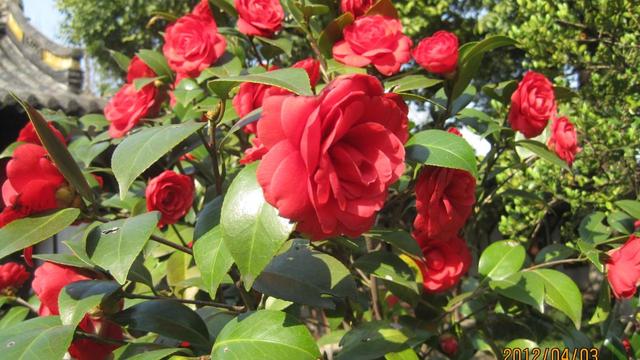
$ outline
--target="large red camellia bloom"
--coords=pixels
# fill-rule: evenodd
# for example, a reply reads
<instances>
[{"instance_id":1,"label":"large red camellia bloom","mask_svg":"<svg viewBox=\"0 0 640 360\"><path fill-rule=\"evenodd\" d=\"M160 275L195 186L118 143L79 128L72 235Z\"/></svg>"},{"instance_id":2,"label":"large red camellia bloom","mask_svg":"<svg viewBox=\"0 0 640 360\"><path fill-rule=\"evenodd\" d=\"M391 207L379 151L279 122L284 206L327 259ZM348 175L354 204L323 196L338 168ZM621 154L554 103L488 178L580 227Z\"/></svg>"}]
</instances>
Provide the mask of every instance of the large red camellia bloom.
<instances>
[{"instance_id":1,"label":"large red camellia bloom","mask_svg":"<svg viewBox=\"0 0 640 360\"><path fill-rule=\"evenodd\" d=\"M425 244L429 239L456 235L464 224L471 213L475 198L475 178L467 172L462 170L430 166L426 166L420 173L415 187L417 215L414 221L414 236L420 244Z\"/></svg>"},{"instance_id":2,"label":"large red camellia bloom","mask_svg":"<svg viewBox=\"0 0 640 360\"><path fill-rule=\"evenodd\" d=\"M445 31L438 31L430 37L423 39L413 51L413 57L419 65L428 71L435 74L447 74L456 71L458 60L458 38L452 33Z\"/></svg>"},{"instance_id":3,"label":"large red camellia bloom","mask_svg":"<svg viewBox=\"0 0 640 360\"><path fill-rule=\"evenodd\" d=\"M179 78L199 76L202 71L216 62L223 54L226 48L226 40L219 32L209 7L208 0L202 0L190 14L182 17L165 29L163 52L171 69L177 73Z\"/></svg>"},{"instance_id":4,"label":"large red camellia bloom","mask_svg":"<svg viewBox=\"0 0 640 360\"><path fill-rule=\"evenodd\" d=\"M548 141L548 145L550 149L554 150L557 155L562 159L566 161L569 166L572 166L576 154L582 150L578 145L577 133L574 125L566 116L552 119L551 130L551 135Z\"/></svg>"},{"instance_id":5,"label":"large red camellia bloom","mask_svg":"<svg viewBox=\"0 0 640 360\"><path fill-rule=\"evenodd\" d=\"M398 98L384 95L381 83L374 77L359 74L338 77L323 90L320 95L314 97L288 96L272 96L264 100L262 118L258 123L258 136L267 151L258 167L257 178L269 203L277 208L281 216L298 222L298 230L308 234L315 240L338 235L358 236L371 227L377 211L381 209L387 196L387 189L403 174L405 153L402 140L406 138L407 108L399 105Z\"/></svg>"},{"instance_id":6,"label":"large red camellia bloom","mask_svg":"<svg viewBox=\"0 0 640 360\"><path fill-rule=\"evenodd\" d=\"M552 83L542 74L532 71L528 71L518 85L516 91L512 94L511 101L511 106L508 118L510 124L513 129L520 132L528 138L536 137L542 133L547 125L549 120L555 113L556 107L554 91Z\"/></svg>"},{"instance_id":7,"label":"large red camellia bloom","mask_svg":"<svg viewBox=\"0 0 640 360\"><path fill-rule=\"evenodd\" d=\"M376 2L376 0L341 0L340 4L342 13L351 12L355 17L359 17L365 14Z\"/></svg>"},{"instance_id":8,"label":"large red camellia bloom","mask_svg":"<svg viewBox=\"0 0 640 360\"><path fill-rule=\"evenodd\" d=\"M104 110L104 114L106 118L110 123L109 130L109 135L113 138L118 138L122 137L130 130L138 124L143 117L147 116L151 116L159 109L159 103L156 99L157 93L156 87L152 84L148 84L138 91L133 84L125 84L109 101Z\"/></svg>"},{"instance_id":9,"label":"large red camellia bloom","mask_svg":"<svg viewBox=\"0 0 640 360\"><path fill-rule=\"evenodd\" d=\"M136 55L132 58L127 71L127 83L133 83L135 79L142 78L153 78L157 76L155 72L145 63Z\"/></svg>"},{"instance_id":10,"label":"large red camellia bloom","mask_svg":"<svg viewBox=\"0 0 640 360\"><path fill-rule=\"evenodd\" d=\"M94 279L94 274L72 267L46 262L35 270L32 287L41 304L39 311L39 316L59 315L58 296L64 287L74 282ZM104 360L119 346L106 344L83 338L74 340L69 348L69 352L74 359L83 360ZM119 326L101 318L94 318L86 314L78 326L84 332L98 335L105 338L119 340L123 339L122 330Z\"/></svg>"},{"instance_id":11,"label":"large red camellia bloom","mask_svg":"<svg viewBox=\"0 0 640 360\"><path fill-rule=\"evenodd\" d=\"M437 240L430 240L427 244L423 245L422 250L425 260L424 262L420 260L416 261L422 273L424 290L431 292L442 292L448 290L456 285L460 279L468 270L472 260L470 252L464 240L456 236L449 238L444 238Z\"/></svg>"},{"instance_id":12,"label":"large red camellia bloom","mask_svg":"<svg viewBox=\"0 0 640 360\"><path fill-rule=\"evenodd\" d=\"M617 298L627 299L631 298L635 295L640 278L640 238L632 234L626 243L622 246L610 252L608 261L606 263L607 277L614 295Z\"/></svg>"},{"instance_id":13,"label":"large red camellia bloom","mask_svg":"<svg viewBox=\"0 0 640 360\"><path fill-rule=\"evenodd\" d=\"M9 295L15 295L15 292L28 280L30 275L24 266L18 263L14 262L8 262L0 266L0 294Z\"/></svg>"},{"instance_id":14,"label":"large red camellia bloom","mask_svg":"<svg viewBox=\"0 0 640 360\"><path fill-rule=\"evenodd\" d=\"M372 65L382 74L388 76L398 72L402 64L410 60L411 56L410 51L412 44L411 39L402 33L402 26L399 20L379 15L360 17L352 24L345 27L343 31L344 39L336 43L333 48L333 56L337 61L350 66L361 67Z\"/></svg>"},{"instance_id":15,"label":"large red camellia bloom","mask_svg":"<svg viewBox=\"0 0 640 360\"><path fill-rule=\"evenodd\" d=\"M234 0L235 7L238 12L238 30L246 35L255 36L272 37L275 33L281 29L284 18L284 11L279 0Z\"/></svg>"},{"instance_id":16,"label":"large red camellia bloom","mask_svg":"<svg viewBox=\"0 0 640 360\"><path fill-rule=\"evenodd\" d=\"M32 123L29 121L20 131L17 139L15 140L18 142L30 143L38 145L42 145L42 144L38 136ZM66 140L60 131L53 126L51 122L48 122L49 129L53 132L56 137L64 144L66 144Z\"/></svg>"},{"instance_id":17,"label":"large red camellia bloom","mask_svg":"<svg viewBox=\"0 0 640 360\"><path fill-rule=\"evenodd\" d=\"M147 207L148 211L158 210L162 216L158 225L163 226L169 224L175 224L181 218L186 215L193 203L194 195L194 189L193 180L188 176L169 170L163 172L158 176L150 180L145 192L147 201Z\"/></svg>"}]
</instances>

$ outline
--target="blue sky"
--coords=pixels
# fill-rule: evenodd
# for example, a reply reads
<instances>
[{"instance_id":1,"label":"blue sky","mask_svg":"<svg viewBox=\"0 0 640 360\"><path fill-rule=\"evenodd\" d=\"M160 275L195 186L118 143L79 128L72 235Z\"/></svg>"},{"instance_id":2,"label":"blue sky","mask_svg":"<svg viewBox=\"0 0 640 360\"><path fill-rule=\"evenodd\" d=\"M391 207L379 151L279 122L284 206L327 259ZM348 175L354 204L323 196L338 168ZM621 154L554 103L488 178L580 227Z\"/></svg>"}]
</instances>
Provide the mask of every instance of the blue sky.
<instances>
[{"instance_id":1,"label":"blue sky","mask_svg":"<svg viewBox=\"0 0 640 360\"><path fill-rule=\"evenodd\" d=\"M33 25L44 34L51 39L59 43L63 43L63 39L59 36L59 28L60 24L63 20L63 16L57 9L55 6L55 0L23 0L25 15L29 18L32 25Z\"/></svg>"}]
</instances>

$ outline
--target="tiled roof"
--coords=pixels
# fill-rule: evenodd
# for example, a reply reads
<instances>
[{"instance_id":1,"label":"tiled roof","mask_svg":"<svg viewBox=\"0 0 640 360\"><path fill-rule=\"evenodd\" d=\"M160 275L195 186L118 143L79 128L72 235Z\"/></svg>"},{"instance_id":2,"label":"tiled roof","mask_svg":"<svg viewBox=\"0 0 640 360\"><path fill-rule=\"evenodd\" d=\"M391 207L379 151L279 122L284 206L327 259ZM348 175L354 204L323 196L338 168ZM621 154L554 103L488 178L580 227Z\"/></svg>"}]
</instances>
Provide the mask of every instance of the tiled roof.
<instances>
[{"instance_id":1,"label":"tiled roof","mask_svg":"<svg viewBox=\"0 0 640 360\"><path fill-rule=\"evenodd\" d=\"M40 108L60 109L69 114L81 114L100 111L104 104L103 100L86 93L82 92L83 73L79 67L83 52L79 49L67 48L56 44L32 27L24 16L19 2L15 0L0 0L0 108L8 106L15 106L15 102L10 95L11 91L34 106Z\"/></svg>"}]
</instances>

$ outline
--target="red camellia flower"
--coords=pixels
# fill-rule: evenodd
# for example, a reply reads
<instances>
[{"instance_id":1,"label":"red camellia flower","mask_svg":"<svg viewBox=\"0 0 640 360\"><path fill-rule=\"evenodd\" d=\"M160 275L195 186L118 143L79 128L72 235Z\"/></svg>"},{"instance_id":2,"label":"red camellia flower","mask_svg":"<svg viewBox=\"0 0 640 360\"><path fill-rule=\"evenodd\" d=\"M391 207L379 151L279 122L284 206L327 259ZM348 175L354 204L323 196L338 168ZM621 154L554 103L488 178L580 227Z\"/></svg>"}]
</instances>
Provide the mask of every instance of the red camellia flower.
<instances>
[{"instance_id":1,"label":"red camellia flower","mask_svg":"<svg viewBox=\"0 0 640 360\"><path fill-rule=\"evenodd\" d=\"M255 36L272 37L275 33L281 29L284 16L284 11L279 0L234 0L235 7L238 12L238 30L246 35Z\"/></svg>"},{"instance_id":2,"label":"red camellia flower","mask_svg":"<svg viewBox=\"0 0 640 360\"><path fill-rule=\"evenodd\" d=\"M94 278L93 274L77 268L46 262L35 270L32 287L36 295L40 300L41 303L39 311L39 316L59 315L58 297L63 288L71 283L79 281L90 280ZM107 358L111 352L117 348L117 345L106 344L83 338L74 340L69 348L69 352L74 359L83 360L102 360ZM122 340L122 329L118 326L104 319L90 317L89 314L85 316L78 326L82 331L103 337L118 340Z\"/></svg>"},{"instance_id":3,"label":"red camellia flower","mask_svg":"<svg viewBox=\"0 0 640 360\"><path fill-rule=\"evenodd\" d=\"M548 141L548 145L550 149L554 150L557 155L562 159L566 161L569 166L571 166L577 153L581 151L581 149L578 145L577 133L575 127L566 116L552 119L551 130L551 135Z\"/></svg>"},{"instance_id":4,"label":"red camellia flower","mask_svg":"<svg viewBox=\"0 0 640 360\"><path fill-rule=\"evenodd\" d=\"M32 123L29 121L20 131L18 137L16 141L20 142L36 144L37 145L42 145L42 144L34 128ZM51 122L48 122L47 124L57 138L64 144L66 144L66 140L60 131L53 126Z\"/></svg>"},{"instance_id":5,"label":"red camellia flower","mask_svg":"<svg viewBox=\"0 0 640 360\"><path fill-rule=\"evenodd\" d=\"M112 138L120 138L140 122L140 120L146 116L152 116L158 109L160 104L156 100L157 90L153 84L148 84L138 91L133 84L125 84L108 103L104 110L104 115L110 123L109 134Z\"/></svg>"},{"instance_id":6,"label":"red camellia flower","mask_svg":"<svg viewBox=\"0 0 640 360\"><path fill-rule=\"evenodd\" d=\"M468 270L472 260L470 252L464 240L455 235L449 238L442 238L437 240L431 239L425 244L422 244L422 250L425 260L424 262L420 260L416 261L422 274L424 290L431 292L442 292L448 290L456 285L460 279Z\"/></svg>"},{"instance_id":7,"label":"red camellia flower","mask_svg":"<svg viewBox=\"0 0 640 360\"><path fill-rule=\"evenodd\" d=\"M257 178L264 192L266 201L278 209L281 216L298 222L298 230L311 235L314 240L342 234L358 236L370 228L374 220L376 212L382 208L390 185L397 181L404 169L404 159L405 153L402 139L406 138L407 115L394 99L384 95L381 83L373 76L358 74L338 77L323 90L320 95L313 97L289 96L271 96L264 100L262 118L258 123L258 136L267 151L257 169Z\"/></svg>"},{"instance_id":8,"label":"red camellia flower","mask_svg":"<svg viewBox=\"0 0 640 360\"><path fill-rule=\"evenodd\" d=\"M452 356L456 354L458 350L458 341L456 337L452 335L448 334L444 335L443 335L439 338L440 348L446 355Z\"/></svg>"},{"instance_id":9,"label":"red camellia flower","mask_svg":"<svg viewBox=\"0 0 640 360\"><path fill-rule=\"evenodd\" d=\"M171 69L178 73L178 77L197 77L204 70L216 62L223 54L226 48L226 40L219 32L209 7L208 0L202 0L192 13L182 17L165 29L163 52Z\"/></svg>"},{"instance_id":10,"label":"red camellia flower","mask_svg":"<svg viewBox=\"0 0 640 360\"><path fill-rule=\"evenodd\" d=\"M376 0L341 0L341 10L343 13L350 12L355 16L353 17L359 17L363 15L375 4Z\"/></svg>"},{"instance_id":11,"label":"red camellia flower","mask_svg":"<svg viewBox=\"0 0 640 360\"><path fill-rule=\"evenodd\" d=\"M511 106L508 118L510 124L513 129L522 133L528 138L532 138L541 134L556 110L555 96L552 83L542 74L532 71L528 71L511 97Z\"/></svg>"},{"instance_id":12,"label":"red camellia flower","mask_svg":"<svg viewBox=\"0 0 640 360\"><path fill-rule=\"evenodd\" d=\"M350 66L363 67L373 64L379 72L387 76L394 74L400 70L401 65L410 60L411 39L402 33L402 26L399 20L379 15L359 17L354 23L345 27L343 31L344 39L336 43L333 48L333 56L337 61Z\"/></svg>"},{"instance_id":13,"label":"red camellia flower","mask_svg":"<svg viewBox=\"0 0 640 360\"><path fill-rule=\"evenodd\" d=\"M240 164L246 165L261 159L266 154L267 150L261 142L259 138L255 137L252 141L253 146L244 151L244 157L239 160Z\"/></svg>"},{"instance_id":14,"label":"red camellia flower","mask_svg":"<svg viewBox=\"0 0 640 360\"><path fill-rule=\"evenodd\" d=\"M464 224L471 213L475 198L475 178L467 172L462 170L430 166L426 166L420 173L415 187L417 215L414 221L414 236L420 244L424 244L430 239L456 235Z\"/></svg>"},{"instance_id":15,"label":"red camellia flower","mask_svg":"<svg viewBox=\"0 0 640 360\"><path fill-rule=\"evenodd\" d=\"M28 280L30 275L24 266L15 262L8 262L0 266L0 294L9 295L13 294Z\"/></svg>"},{"instance_id":16,"label":"red camellia flower","mask_svg":"<svg viewBox=\"0 0 640 360\"><path fill-rule=\"evenodd\" d=\"M169 170L163 172L158 176L150 180L145 192L147 201L147 207L148 211L158 210L162 216L158 226L174 224L187 213L192 205L194 196L194 187L192 179L188 176L179 174L173 171Z\"/></svg>"},{"instance_id":17,"label":"red camellia flower","mask_svg":"<svg viewBox=\"0 0 640 360\"><path fill-rule=\"evenodd\" d=\"M297 62L291 67L295 68L299 68L304 69L307 73L310 79L310 84L312 88L315 88L320 78L320 62L312 57Z\"/></svg>"},{"instance_id":18,"label":"red camellia flower","mask_svg":"<svg viewBox=\"0 0 640 360\"><path fill-rule=\"evenodd\" d=\"M128 67L127 76L127 83L133 83L133 81L139 78L153 78L157 76L155 72L145 63L136 55L132 58L130 63Z\"/></svg>"},{"instance_id":19,"label":"red camellia flower","mask_svg":"<svg viewBox=\"0 0 640 360\"><path fill-rule=\"evenodd\" d=\"M263 84L245 82L240 85L238 89L238 92L233 99L232 102L234 109L240 118L244 117L256 109L262 106L265 95L265 93L271 86ZM244 126L243 131L249 134L256 132L256 122Z\"/></svg>"},{"instance_id":20,"label":"red camellia flower","mask_svg":"<svg viewBox=\"0 0 640 360\"><path fill-rule=\"evenodd\" d=\"M634 296L636 292L638 282L640 281L640 238L632 234L626 243L622 246L610 252L610 256L606 264L607 273L607 277L615 297L618 298L628 299Z\"/></svg>"},{"instance_id":21,"label":"red camellia flower","mask_svg":"<svg viewBox=\"0 0 640 360\"><path fill-rule=\"evenodd\" d=\"M458 60L458 38L452 33L445 31L438 31L430 37L423 39L413 51L413 57L420 66L432 73L445 75L456 71Z\"/></svg>"}]
</instances>

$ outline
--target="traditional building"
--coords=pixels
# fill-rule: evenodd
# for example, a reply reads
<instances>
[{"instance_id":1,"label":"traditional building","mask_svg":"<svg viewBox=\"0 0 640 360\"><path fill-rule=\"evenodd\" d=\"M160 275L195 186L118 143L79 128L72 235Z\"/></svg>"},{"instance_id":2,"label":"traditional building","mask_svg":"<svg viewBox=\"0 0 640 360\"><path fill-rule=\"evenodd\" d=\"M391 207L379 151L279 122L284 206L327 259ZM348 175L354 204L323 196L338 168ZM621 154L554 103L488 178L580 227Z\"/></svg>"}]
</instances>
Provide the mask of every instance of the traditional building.
<instances>
[{"instance_id":1,"label":"traditional building","mask_svg":"<svg viewBox=\"0 0 640 360\"><path fill-rule=\"evenodd\" d=\"M83 74L81 67L83 53L82 49L64 47L53 42L32 26L24 15L21 0L0 0L0 151L15 140L18 132L27 120L22 110L9 93L12 92L35 107L56 110L61 110L70 115L79 115L100 111L104 101L83 92Z\"/></svg>"}]
</instances>

